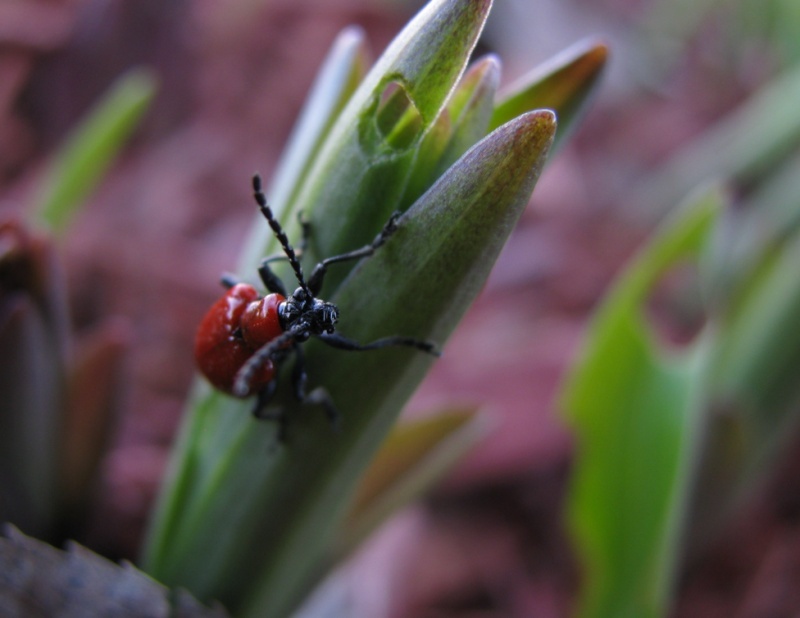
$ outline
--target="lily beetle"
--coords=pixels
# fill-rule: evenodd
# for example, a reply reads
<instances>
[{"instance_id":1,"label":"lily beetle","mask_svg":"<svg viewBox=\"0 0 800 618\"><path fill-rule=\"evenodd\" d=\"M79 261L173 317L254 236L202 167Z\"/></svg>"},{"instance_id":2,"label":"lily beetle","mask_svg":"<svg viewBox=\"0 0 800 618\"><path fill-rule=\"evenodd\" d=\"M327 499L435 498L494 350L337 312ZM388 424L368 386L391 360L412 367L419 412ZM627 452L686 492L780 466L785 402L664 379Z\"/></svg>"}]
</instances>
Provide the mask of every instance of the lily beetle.
<instances>
[{"instance_id":1,"label":"lily beetle","mask_svg":"<svg viewBox=\"0 0 800 618\"><path fill-rule=\"evenodd\" d=\"M321 405L334 425L338 423L340 416L327 390L323 386L306 393L307 374L301 344L313 336L331 347L346 351L364 351L396 346L410 347L434 355L440 355L433 343L403 336L390 336L363 345L335 332L339 314L337 305L317 298L330 265L371 256L395 232L399 213L393 214L372 243L358 249L322 260L315 267L306 281L299 261L310 235L310 224L302 221L303 239L297 251L291 246L283 229L272 213L262 189L260 176L256 175L252 180L255 201L282 248L283 253L265 258L257 271L268 293L263 297L254 286L238 281L230 275L224 275L221 282L227 291L212 306L199 325L195 341L195 356L198 367L211 384L221 391L238 398L256 397L253 414L260 419L272 418L280 422L281 437L285 431L283 413L269 414L266 407L276 393L278 369L291 354L295 359L292 377L294 395L301 402ZM269 266L275 261L288 261L299 285L289 296L283 283Z\"/></svg>"}]
</instances>

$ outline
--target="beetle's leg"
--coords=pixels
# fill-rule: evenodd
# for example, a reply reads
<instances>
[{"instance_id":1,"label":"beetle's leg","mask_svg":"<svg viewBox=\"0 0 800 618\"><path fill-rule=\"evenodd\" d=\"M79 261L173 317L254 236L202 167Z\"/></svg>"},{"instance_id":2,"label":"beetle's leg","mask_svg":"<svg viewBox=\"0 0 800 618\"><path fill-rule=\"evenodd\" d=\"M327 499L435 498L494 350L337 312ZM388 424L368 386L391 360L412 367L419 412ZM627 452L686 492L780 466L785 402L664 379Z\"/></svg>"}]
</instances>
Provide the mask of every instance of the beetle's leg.
<instances>
[{"instance_id":1,"label":"beetle's leg","mask_svg":"<svg viewBox=\"0 0 800 618\"><path fill-rule=\"evenodd\" d=\"M220 284L227 289L231 289L236 285L241 282L234 274L225 272L221 275L220 280Z\"/></svg>"},{"instance_id":2,"label":"beetle's leg","mask_svg":"<svg viewBox=\"0 0 800 618\"><path fill-rule=\"evenodd\" d=\"M301 345L295 345L295 360L291 377L294 395L297 400L302 402L306 397L306 388L308 376L306 368L304 352Z\"/></svg>"},{"instance_id":3,"label":"beetle's leg","mask_svg":"<svg viewBox=\"0 0 800 618\"><path fill-rule=\"evenodd\" d=\"M339 349L349 351L365 351L397 346L410 347L435 356L441 356L441 352L436 349L436 345L432 342L424 341L408 337L398 336L393 336L382 338L366 344L362 344L358 342L335 333L331 334L321 334L316 337L329 346Z\"/></svg>"},{"instance_id":4,"label":"beetle's leg","mask_svg":"<svg viewBox=\"0 0 800 618\"><path fill-rule=\"evenodd\" d=\"M274 421L277 425L277 439L280 444L285 444L287 435L287 424L285 411L281 408L267 409L276 392L278 383L277 380L272 380L263 387L257 394L256 402L253 408L252 413L256 419L261 420Z\"/></svg>"},{"instance_id":5,"label":"beetle's leg","mask_svg":"<svg viewBox=\"0 0 800 618\"><path fill-rule=\"evenodd\" d=\"M277 293L286 298L287 293L281 280L271 269L268 264L271 258L265 258L258 269L259 275L267 290L272 293Z\"/></svg>"},{"instance_id":6,"label":"beetle's leg","mask_svg":"<svg viewBox=\"0 0 800 618\"><path fill-rule=\"evenodd\" d=\"M322 407L330 423L335 431L340 431L342 422L342 417L335 405L332 398L328 392L324 387L320 386L313 390L304 397L303 402L307 404L318 405Z\"/></svg>"},{"instance_id":7,"label":"beetle's leg","mask_svg":"<svg viewBox=\"0 0 800 618\"><path fill-rule=\"evenodd\" d=\"M277 380L272 380L261 388L257 394L256 402L252 411L253 416L260 420L272 419L273 417L272 413L268 412L267 409L268 404L272 401L277 390Z\"/></svg>"},{"instance_id":8,"label":"beetle's leg","mask_svg":"<svg viewBox=\"0 0 800 618\"><path fill-rule=\"evenodd\" d=\"M296 355L292 375L294 394L297 400L304 404L312 404L321 406L334 429L338 431L341 427L341 415L335 405L329 393L322 387L318 387L306 394L307 375L304 352L301 346L297 345L295 351Z\"/></svg>"},{"instance_id":9,"label":"beetle's leg","mask_svg":"<svg viewBox=\"0 0 800 618\"><path fill-rule=\"evenodd\" d=\"M233 387L233 395L241 397L246 397L250 389L249 385L252 383L253 378L266 361L272 361L277 363L282 359L286 352L285 347L294 340L295 333L291 331L287 331L255 351L238 371L234 380Z\"/></svg>"},{"instance_id":10,"label":"beetle's leg","mask_svg":"<svg viewBox=\"0 0 800 618\"><path fill-rule=\"evenodd\" d=\"M269 411L268 406L274 397L278 386L277 376L273 380L266 384L257 394L257 399L253 411L254 417L260 420L266 420L275 421L278 426L277 438L279 443L284 444L287 442L287 417L283 408L274 408ZM275 364L277 368L285 359L288 354L299 349L299 346L296 344L288 350L282 348L273 353L271 359Z\"/></svg>"},{"instance_id":11,"label":"beetle's leg","mask_svg":"<svg viewBox=\"0 0 800 618\"><path fill-rule=\"evenodd\" d=\"M327 272L328 266L335 263L359 259L365 257L371 256L397 229L397 220L401 215L400 211L393 213L381 231L370 244L358 249L342 254L324 259L316 265L311 275L308 280L308 287L313 295L317 296L321 290L324 278Z\"/></svg>"}]
</instances>

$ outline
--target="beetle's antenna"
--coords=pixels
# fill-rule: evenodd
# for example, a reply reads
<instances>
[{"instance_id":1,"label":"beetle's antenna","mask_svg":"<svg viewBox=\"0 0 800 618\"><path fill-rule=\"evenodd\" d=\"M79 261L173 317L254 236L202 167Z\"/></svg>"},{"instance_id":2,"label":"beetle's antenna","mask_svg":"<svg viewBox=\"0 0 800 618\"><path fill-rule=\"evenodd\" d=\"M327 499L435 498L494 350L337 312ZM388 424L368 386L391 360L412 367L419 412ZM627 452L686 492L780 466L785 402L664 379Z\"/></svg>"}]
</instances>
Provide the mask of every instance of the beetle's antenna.
<instances>
[{"instance_id":1,"label":"beetle's antenna","mask_svg":"<svg viewBox=\"0 0 800 618\"><path fill-rule=\"evenodd\" d=\"M264 216L287 257L290 264L301 287L310 298L312 296L305 281L301 265L294 250L289 241L280 223L276 220L272 211L268 204L265 196L262 190L262 182L259 174L255 174L252 179L252 183L255 199L263 215Z\"/></svg>"}]
</instances>

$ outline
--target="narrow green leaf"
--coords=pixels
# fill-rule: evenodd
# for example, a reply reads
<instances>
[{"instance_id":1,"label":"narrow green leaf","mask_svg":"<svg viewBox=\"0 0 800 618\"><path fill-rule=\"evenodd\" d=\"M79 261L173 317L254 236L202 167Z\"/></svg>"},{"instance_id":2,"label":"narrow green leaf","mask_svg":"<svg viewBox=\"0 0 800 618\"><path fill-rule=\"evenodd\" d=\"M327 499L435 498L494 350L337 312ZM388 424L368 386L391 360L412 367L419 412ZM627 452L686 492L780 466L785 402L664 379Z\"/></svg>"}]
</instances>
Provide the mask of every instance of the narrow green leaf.
<instances>
[{"instance_id":1,"label":"narrow green leaf","mask_svg":"<svg viewBox=\"0 0 800 618\"><path fill-rule=\"evenodd\" d=\"M452 468L485 433L485 424L477 417L475 408L452 408L424 418L400 422L387 437L359 484L354 501L337 534L326 559L317 564L320 573L327 571L333 563L341 561L390 516L421 496ZM350 587L334 575L314 590L311 603L305 603L298 615L309 618L313 616L348 615L354 611L348 600Z\"/></svg>"},{"instance_id":2,"label":"narrow green leaf","mask_svg":"<svg viewBox=\"0 0 800 618\"><path fill-rule=\"evenodd\" d=\"M500 65L497 57L489 56L479 60L466 72L448 101L447 105L422 140L407 187L401 201L401 210L407 209L449 167L472 146L487 134L495 96L500 77Z\"/></svg>"},{"instance_id":3,"label":"narrow green leaf","mask_svg":"<svg viewBox=\"0 0 800 618\"><path fill-rule=\"evenodd\" d=\"M49 171L43 181L43 186L35 205L35 217L56 233L62 232L76 210L84 201L111 164L116 154L136 127L141 116L147 108L156 91L156 80L150 72L144 69L134 69L117 79L111 90L94 108L89 115L74 132L54 160Z\"/></svg>"},{"instance_id":4,"label":"narrow green leaf","mask_svg":"<svg viewBox=\"0 0 800 618\"><path fill-rule=\"evenodd\" d=\"M277 170L270 194L276 212L286 210L297 191L322 142L328 133L335 119L351 96L364 72L367 54L362 30L350 26L344 29L336 39L317 76ZM175 457L166 485L173 489L161 493L154 520L151 524L145 554L147 564L156 564L167 559L165 553L177 537L183 512L190 512L197 506L194 500L203 484L203 473L198 468L197 454L193 450L202 431L202 426L184 423L175 448L175 453L185 453L185 457ZM264 249L273 238L261 215L257 213L254 220L254 227L243 251L239 269L244 274L251 274L263 255ZM187 406L188 409L225 409L230 416L247 415L249 404L230 399L210 391L205 384L198 384Z\"/></svg>"},{"instance_id":5,"label":"narrow green leaf","mask_svg":"<svg viewBox=\"0 0 800 618\"><path fill-rule=\"evenodd\" d=\"M332 552L334 556L344 556L351 551L384 521L402 507L419 497L455 465L483 434L483 428L476 417L476 408L450 410L417 420L403 422L395 427L384 442L360 483L352 506L337 536Z\"/></svg>"},{"instance_id":6,"label":"narrow green leaf","mask_svg":"<svg viewBox=\"0 0 800 618\"><path fill-rule=\"evenodd\" d=\"M721 0L659 0L648 5L641 20L637 37L641 39L640 48L650 54L641 68L648 73L644 78L653 83L680 59L685 57L687 47L690 43L690 39L696 35L701 25L717 7L725 3ZM763 3L758 4L763 11Z\"/></svg>"},{"instance_id":7,"label":"narrow green leaf","mask_svg":"<svg viewBox=\"0 0 800 618\"><path fill-rule=\"evenodd\" d=\"M395 332L444 342L481 289L502 246L524 208L543 165L555 131L555 117L549 112L527 114L497 130L464 155L406 214L393 238L381 251L358 265L339 289L334 299L341 311L341 332L360 341L369 341ZM274 566L269 566L263 581L271 581L271 587L261 586L248 611L254 617L277 601L293 577L286 565L328 547L338 518L344 514L342 498L352 495L359 472L367 465L432 361L428 356L405 350L387 350L369 355L344 355L313 340L307 347L309 373L325 385L341 409L346 411L342 434L332 445L325 419L305 414L288 398L284 400L296 419L297 444L292 446L291 480L278 473L274 479L321 490L315 497L298 500L302 517L285 512L274 515L285 523L275 527L281 541L275 544ZM353 389L352 376L358 376L358 387Z\"/></svg>"},{"instance_id":8,"label":"narrow green leaf","mask_svg":"<svg viewBox=\"0 0 800 618\"><path fill-rule=\"evenodd\" d=\"M297 192L316 154L339 114L357 88L368 69L368 54L363 31L359 28L351 26L344 29L337 37L317 76L281 159L274 173L275 184L269 189L277 210L290 203ZM262 224L253 227L264 229ZM251 267L252 262L246 266Z\"/></svg>"},{"instance_id":9,"label":"narrow green leaf","mask_svg":"<svg viewBox=\"0 0 800 618\"><path fill-rule=\"evenodd\" d=\"M64 510L68 510L70 515L83 512L96 486L98 470L106 455L116 428L120 401L120 387L123 375L123 362L131 336L129 324L119 318L105 320L82 338L77 353L72 357L63 404L64 418L59 422L60 461L58 467L63 496Z\"/></svg>"},{"instance_id":10,"label":"narrow green leaf","mask_svg":"<svg viewBox=\"0 0 800 618\"><path fill-rule=\"evenodd\" d=\"M569 519L586 576L578 613L582 617L629 616L666 616L680 537L704 403L702 369L707 347L703 336L681 353L662 349L645 319L645 301L665 269L683 260L698 261L722 201L716 192L700 197L667 223L618 281L593 321L584 355L569 378L563 392L562 405L575 430L579 449L569 497Z\"/></svg>"},{"instance_id":11,"label":"narrow green leaf","mask_svg":"<svg viewBox=\"0 0 800 618\"><path fill-rule=\"evenodd\" d=\"M490 0L433 0L427 4L389 46L348 103L322 146L293 207L309 217L315 230L310 255L314 258L340 253L369 242L400 203L411 172L420 139L434 122L463 71L485 21L491 4ZM402 121L420 127L417 133L396 143L386 138L393 134L377 121L387 89L401 92L407 103L407 114ZM347 271L340 269L327 279L325 293L330 295ZM290 216L290 232L298 230Z\"/></svg>"},{"instance_id":12,"label":"narrow green leaf","mask_svg":"<svg viewBox=\"0 0 800 618\"><path fill-rule=\"evenodd\" d=\"M554 152L572 132L596 89L607 60L608 48L604 43L589 40L577 43L533 70L521 78L500 95L490 125L492 129L525 112L535 109L552 109L556 113L559 124L559 131L554 144Z\"/></svg>"},{"instance_id":13,"label":"narrow green leaf","mask_svg":"<svg viewBox=\"0 0 800 618\"><path fill-rule=\"evenodd\" d=\"M12 219L0 224L0 469L3 481L0 485L0 520L11 522L45 539L59 533L58 526L62 521L63 498L59 475L63 465L61 443L64 427L66 363L71 350L63 275L53 247L47 238L32 234L19 222Z\"/></svg>"},{"instance_id":14,"label":"narrow green leaf","mask_svg":"<svg viewBox=\"0 0 800 618\"><path fill-rule=\"evenodd\" d=\"M311 341L306 347L311 386L324 383L344 415L342 432L335 436L320 411L298 405L287 392L278 399L291 418L289 446L275 446L275 427L252 420L245 412L249 406L201 388L181 440L177 472L169 482L182 497L169 502L171 512L157 531L147 559L148 570L161 581L185 586L201 598L218 598L238 614L256 616L285 614L313 583L317 562L325 555L359 477L433 359L411 350L392 349L361 354L344 354ZM474 147L409 210L389 243L355 269L335 297L342 317L340 332L363 342L388 334L404 334L444 341L480 290L495 259L530 196L555 131L555 119L549 111L524 116L503 127Z\"/></svg>"},{"instance_id":15,"label":"narrow green leaf","mask_svg":"<svg viewBox=\"0 0 800 618\"><path fill-rule=\"evenodd\" d=\"M800 226L800 151L769 174L733 209L727 213L717 237L707 279L715 303L718 307L738 305L735 296L746 294L750 285L759 279L758 270L769 266L767 257L778 252L790 237L797 233Z\"/></svg>"},{"instance_id":16,"label":"narrow green leaf","mask_svg":"<svg viewBox=\"0 0 800 618\"><path fill-rule=\"evenodd\" d=\"M490 127L490 119L494 110L494 100L500 79L500 60L494 56L488 56L478 60L464 76L448 102L447 110L452 120L453 131L447 149L438 163L436 178L440 175L465 153L469 148L485 136L491 130L500 125ZM525 110L518 115L530 110Z\"/></svg>"},{"instance_id":17,"label":"narrow green leaf","mask_svg":"<svg viewBox=\"0 0 800 618\"><path fill-rule=\"evenodd\" d=\"M314 221L314 247L326 256L337 253L325 236L332 232L345 250L361 244L352 234L362 234L371 224L373 233L381 227L394 205L387 195L400 192L415 154L413 148L395 154L383 146L373 120L386 86L395 83L417 99L412 105L430 124L464 68L491 6L489 0L436 0L428 4L387 49L329 130L307 129L312 136L302 142L320 144L313 165L304 175L301 194L291 207L310 217L317 206L324 211L324 220ZM156 573L192 571L198 563L191 554L198 537L196 525L186 522L187 513L209 523L204 514L209 502L219 495L215 482L224 476L218 470L231 462L226 454L236 440L245 440L251 424L241 422L251 404L230 399L211 392L204 383L195 388L189 407L193 412L181 431L169 478L158 505L145 552L145 560ZM347 58L353 57L345 51L342 59L334 52L330 70L337 75L349 74ZM200 595L219 574L215 569L207 568L194 588ZM295 218L283 216L292 238ZM286 187L287 199L296 179L275 185ZM208 562L225 569L224 558L211 558ZM322 82L344 83L335 76L321 78ZM298 159L309 161L309 148L303 148L307 155ZM333 272L327 279L332 281L341 275ZM342 228L345 224L353 228L354 233ZM346 88L336 90L344 97ZM375 150L367 144L376 141ZM219 552L228 546L221 542ZM248 268L259 262L255 258Z\"/></svg>"}]
</instances>

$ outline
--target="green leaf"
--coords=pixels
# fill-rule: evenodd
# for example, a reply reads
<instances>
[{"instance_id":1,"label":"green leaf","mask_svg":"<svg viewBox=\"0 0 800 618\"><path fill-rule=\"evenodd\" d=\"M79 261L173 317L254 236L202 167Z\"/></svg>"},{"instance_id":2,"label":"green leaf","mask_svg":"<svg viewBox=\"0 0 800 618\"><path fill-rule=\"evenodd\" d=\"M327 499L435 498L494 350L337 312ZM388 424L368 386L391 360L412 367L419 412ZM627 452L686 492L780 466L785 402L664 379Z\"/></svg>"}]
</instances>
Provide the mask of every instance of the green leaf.
<instances>
[{"instance_id":1,"label":"green leaf","mask_svg":"<svg viewBox=\"0 0 800 618\"><path fill-rule=\"evenodd\" d=\"M325 140L292 207L293 214L300 210L309 218L315 231L309 254L312 260L322 256L335 255L369 242L400 203L410 176L420 140L439 115L450 93L463 71L485 21L491 4L490 0L434 0L426 5L392 43L366 77L341 114ZM331 295L346 273L346 269L339 269L327 279L324 294ZM298 231L294 216L287 219L291 237ZM395 126L403 128L403 138L398 141ZM402 101L401 111L394 109Z\"/></svg>"},{"instance_id":2,"label":"green leaf","mask_svg":"<svg viewBox=\"0 0 800 618\"><path fill-rule=\"evenodd\" d=\"M419 498L446 474L485 434L485 425L476 415L476 409L454 408L420 419L401 422L395 427L381 446L366 472L359 482L355 497L344 520L337 530L327 555L316 563L316 570L321 576L335 563L343 560L378 527L398 510ZM334 583L324 584L313 593L314 606L324 608L321 615L328 615L329 611L347 612L343 610L330 610L339 602L341 588ZM315 615L315 612L304 606L301 614Z\"/></svg>"},{"instance_id":3,"label":"green leaf","mask_svg":"<svg viewBox=\"0 0 800 618\"><path fill-rule=\"evenodd\" d=\"M569 499L569 520L586 577L578 614L585 617L666 615L674 575L676 550L681 534L700 427L703 421L703 368L708 346L703 336L681 351L664 349L645 320L645 301L663 273L672 266L687 260L698 262L721 204L720 194L713 192L700 196L667 223L621 277L594 319L585 352L564 387L562 405L576 432L578 451Z\"/></svg>"},{"instance_id":4,"label":"green leaf","mask_svg":"<svg viewBox=\"0 0 800 618\"><path fill-rule=\"evenodd\" d=\"M246 413L252 403L233 400L200 385L195 390L188 419L182 430L172 468L151 529L144 562L158 578L188 586L199 596L220 598L235 607L250 607L254 614L285 612L309 586L315 557L321 555L335 524L334 517L345 501L367 456L342 440L332 449L327 423L284 396L280 402L297 421L298 444L290 450L274 447L274 427L267 423L255 423ZM349 249L358 244L352 234L372 234L384 224L384 215L372 216L375 205L383 212L393 208L392 200L381 200L394 190L398 200L416 150L409 145L398 151L393 144L387 94L398 92L408 100L408 108L395 116L398 126L410 126L407 112L430 125L462 71L491 4L486 0L438 0L427 5L392 44L354 94L323 141L293 206L311 217L315 233L310 253L334 254L333 240ZM312 465L318 452L335 459L326 466ZM346 460L359 462L356 467L341 467ZM367 442L374 450L382 435ZM417 362L417 381L425 367ZM408 397L411 387L407 386L399 402ZM309 528L308 519L324 517ZM315 207L325 216L315 221ZM295 495L296 487L305 487L303 495ZM407 363L409 355L396 351ZM343 378L352 385L352 374Z\"/></svg>"},{"instance_id":5,"label":"green leaf","mask_svg":"<svg viewBox=\"0 0 800 618\"><path fill-rule=\"evenodd\" d=\"M82 336L80 345L72 359L63 403L64 417L59 423L60 460L57 467L59 472L64 508L70 515L84 512L96 488L98 472L111 444L118 417L124 358L131 335L129 324L120 318L111 318L101 323L89 333Z\"/></svg>"},{"instance_id":6,"label":"green leaf","mask_svg":"<svg viewBox=\"0 0 800 618\"><path fill-rule=\"evenodd\" d=\"M758 279L757 270L764 267L767 257L782 247L788 238L796 234L800 226L800 151L771 173L753 189L736 209L728 213L715 244L715 253L709 277L716 304L736 302L731 297L743 293L751 282Z\"/></svg>"},{"instance_id":7,"label":"green leaf","mask_svg":"<svg viewBox=\"0 0 800 618\"><path fill-rule=\"evenodd\" d=\"M554 146L555 152L572 132L596 89L607 60L608 48L604 43L589 40L577 43L528 73L502 93L492 116L490 125L492 129L523 113L535 109L552 109L557 115L559 129Z\"/></svg>"},{"instance_id":8,"label":"green leaf","mask_svg":"<svg viewBox=\"0 0 800 618\"><path fill-rule=\"evenodd\" d=\"M279 400L291 419L288 447L274 445L274 426L247 418L247 405L199 387L190 417L183 430L175 467L160 519L156 523L147 558L148 570L163 582L185 586L201 598L219 598L240 615L281 615L294 605L312 583L317 561L326 554L357 480L433 359L415 351L394 349L362 354L344 354L311 341L306 347L309 374L314 383L324 384L345 416L341 434L335 436L322 413L299 405L286 393ZM380 251L357 266L335 296L342 317L340 332L363 342L388 334L404 334L444 341L480 290L495 259L531 194L556 128L551 112L527 114L495 132L469 151L401 218L398 231Z\"/></svg>"},{"instance_id":9,"label":"green leaf","mask_svg":"<svg viewBox=\"0 0 800 618\"><path fill-rule=\"evenodd\" d=\"M0 469L4 478L0 488L0 520L24 526L27 532L50 539L59 533L59 524L63 524L63 499L60 475L63 469L61 442L63 436L66 395L66 364L71 352L63 274L53 247L47 238L32 234L24 225L13 219L0 224L0 403Z\"/></svg>"},{"instance_id":10,"label":"green leaf","mask_svg":"<svg viewBox=\"0 0 800 618\"><path fill-rule=\"evenodd\" d=\"M550 112L526 115L505 126L475 146L434 185L406 214L391 242L355 268L333 298L341 310L341 332L363 342L396 332L444 342L482 287L495 260L529 198L544 161L555 130L555 119ZM355 478L370 460L431 363L430 357L407 350L387 350L371 355L345 355L312 341L307 347L309 373L326 386L339 407L346 412L342 436L331 446L326 419L304 416L293 403L293 418L297 418L297 459L291 469L300 477L294 485L317 487L320 464L326 471L325 492L305 507L306 520L292 519L293 528L290 540L283 536L275 561L285 565L291 555L310 550L317 541L322 548L330 542L326 535L314 538L332 525L330 520L343 511L342 497L352 494ZM272 592L262 588L259 601L250 606L253 612L284 587L278 582ZM358 376L357 388L353 387L352 376Z\"/></svg>"},{"instance_id":11,"label":"green leaf","mask_svg":"<svg viewBox=\"0 0 800 618\"><path fill-rule=\"evenodd\" d=\"M42 183L43 187L34 207L35 217L54 232L63 232L77 208L80 207L111 164L116 154L130 135L155 94L156 80L149 71L135 68L116 80L110 91L93 109L88 116L72 134L55 158Z\"/></svg>"},{"instance_id":12,"label":"green leaf","mask_svg":"<svg viewBox=\"0 0 800 618\"><path fill-rule=\"evenodd\" d=\"M339 533L332 551L335 556L345 556L391 515L420 496L453 467L484 433L484 427L476 416L476 408L450 410L420 419L402 422L395 427L384 442L360 482L354 501Z\"/></svg>"},{"instance_id":13,"label":"green leaf","mask_svg":"<svg viewBox=\"0 0 800 618\"><path fill-rule=\"evenodd\" d=\"M647 71L647 79L653 83L678 61L685 57L687 48L691 43L692 37L696 36L702 24L714 10L724 3L720 0L660 0L647 6L639 27L640 32L636 33L637 38L641 40L641 49L652 57L645 57L644 66L640 69ZM763 3L759 4L763 11Z\"/></svg>"},{"instance_id":14,"label":"green leaf","mask_svg":"<svg viewBox=\"0 0 800 618\"><path fill-rule=\"evenodd\" d=\"M464 75L448 101L447 105L422 140L412 173L401 202L401 210L405 210L449 167L472 146L487 134L491 115L493 111L495 94L500 80L500 62L495 56L488 56L477 61Z\"/></svg>"}]
</instances>

